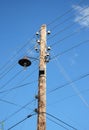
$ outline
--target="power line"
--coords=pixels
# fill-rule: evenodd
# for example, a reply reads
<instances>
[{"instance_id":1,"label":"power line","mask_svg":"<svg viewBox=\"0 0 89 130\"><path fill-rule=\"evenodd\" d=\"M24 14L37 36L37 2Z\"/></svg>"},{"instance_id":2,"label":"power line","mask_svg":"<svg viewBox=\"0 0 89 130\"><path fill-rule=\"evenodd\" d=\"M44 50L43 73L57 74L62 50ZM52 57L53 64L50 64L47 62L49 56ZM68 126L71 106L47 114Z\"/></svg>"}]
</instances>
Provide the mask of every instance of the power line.
<instances>
[{"instance_id":1,"label":"power line","mask_svg":"<svg viewBox=\"0 0 89 130\"><path fill-rule=\"evenodd\" d=\"M79 97L84 104L85 105L87 105L85 106L89 108L89 104L88 103L82 95L78 89L73 82L71 86L72 87L74 91ZM58 67L62 69L61 70L63 74L68 81L68 82L72 82L72 80L65 71L63 67L59 64L58 63ZM57 61L57 58L56 59Z\"/></svg>"},{"instance_id":2,"label":"power line","mask_svg":"<svg viewBox=\"0 0 89 130\"><path fill-rule=\"evenodd\" d=\"M76 128L71 125L67 123L55 116L47 112L42 112L38 114L43 114L44 113L49 116L53 118L67 126L75 130L78 130ZM67 130L70 130L68 129L64 126L56 122L49 118L50 120L59 125Z\"/></svg>"},{"instance_id":3,"label":"power line","mask_svg":"<svg viewBox=\"0 0 89 130\"><path fill-rule=\"evenodd\" d=\"M16 65L17 63L17 61L18 60L15 61L16 63L12 64L13 65L7 66L5 69L4 67L4 71L0 74L1 75L0 79L1 79L7 75ZM26 53L26 51L24 54L25 57ZM31 47L31 51L33 50ZM20 55L19 60L21 57ZM30 52L30 53L31 53L32 52ZM6 71L7 71L7 72L6 73ZM4 72L5 72L5 73L4 74Z\"/></svg>"},{"instance_id":4,"label":"power line","mask_svg":"<svg viewBox=\"0 0 89 130\"><path fill-rule=\"evenodd\" d=\"M76 128L71 125L67 123L55 116L47 112L42 112L38 114L45 114L53 118L67 126L75 130L78 130ZM60 124L55 121L54 121L51 119L47 117L47 118L60 126L66 129L66 130L70 130L68 129L64 126Z\"/></svg>"},{"instance_id":5,"label":"power line","mask_svg":"<svg viewBox=\"0 0 89 130\"><path fill-rule=\"evenodd\" d=\"M30 115L26 116L26 118L25 118L14 125L9 128L8 130L10 130L23 122L34 115L36 114L28 114Z\"/></svg>"},{"instance_id":6,"label":"power line","mask_svg":"<svg viewBox=\"0 0 89 130\"><path fill-rule=\"evenodd\" d=\"M17 54L18 53L27 45L29 41L21 47L20 50L17 51L16 56ZM35 37L33 35L33 37L30 41ZM2 77L6 75L4 73L4 75ZM8 62L7 65L9 62L8 60ZM80 3L82 3L81 1Z\"/></svg>"},{"instance_id":7,"label":"power line","mask_svg":"<svg viewBox=\"0 0 89 130\"><path fill-rule=\"evenodd\" d=\"M17 55L18 54L22 51L21 50L27 46L30 41L30 44L35 35L31 38L31 39L26 42L15 54L3 65L0 69L1 70L7 66L13 58L15 58Z\"/></svg>"},{"instance_id":8,"label":"power line","mask_svg":"<svg viewBox=\"0 0 89 130\"><path fill-rule=\"evenodd\" d=\"M18 104L12 102L4 99L0 99L0 103L1 102L7 103L14 106L19 107L21 108L22 106Z\"/></svg>"},{"instance_id":9,"label":"power line","mask_svg":"<svg viewBox=\"0 0 89 130\"><path fill-rule=\"evenodd\" d=\"M71 28L72 26L76 24L77 23L73 23L64 28L59 31L52 36L48 38L48 40L53 38L59 34L60 33L66 31L66 30ZM85 18L89 16L89 14L79 19L78 21L84 20Z\"/></svg>"},{"instance_id":10,"label":"power line","mask_svg":"<svg viewBox=\"0 0 89 130\"><path fill-rule=\"evenodd\" d=\"M88 42L89 42L89 40L84 40L86 41L83 41L76 45L66 50L65 50L62 52L52 57L50 60L52 60L59 56L60 56L76 48Z\"/></svg>"},{"instance_id":11,"label":"power line","mask_svg":"<svg viewBox=\"0 0 89 130\"><path fill-rule=\"evenodd\" d=\"M66 36L54 43L50 45L51 47L54 46L59 43L72 36L76 34L81 30L85 28L86 27L80 27L82 28L78 28L77 30L70 34Z\"/></svg>"},{"instance_id":12,"label":"power line","mask_svg":"<svg viewBox=\"0 0 89 130\"><path fill-rule=\"evenodd\" d=\"M1 75L0 78L1 79L9 73L17 64L16 62L15 64L14 64L10 66L9 67L9 68L7 68L0 74ZM6 72L7 69L9 70ZM5 72L5 73L4 74L4 72Z\"/></svg>"},{"instance_id":13,"label":"power line","mask_svg":"<svg viewBox=\"0 0 89 130\"><path fill-rule=\"evenodd\" d=\"M72 98L73 96L77 96L77 94L73 94L73 95L66 96L63 98L59 100L58 100L54 103L52 101L52 104L54 104L61 101L63 101L69 98ZM89 91L89 89L85 89L85 90L79 92L84 93Z\"/></svg>"},{"instance_id":14,"label":"power line","mask_svg":"<svg viewBox=\"0 0 89 130\"><path fill-rule=\"evenodd\" d=\"M27 75L22 79L22 82L26 80L29 76L31 77L34 73L35 72L38 70L38 66L37 68Z\"/></svg>"},{"instance_id":15,"label":"power line","mask_svg":"<svg viewBox=\"0 0 89 130\"><path fill-rule=\"evenodd\" d=\"M22 106L20 105L12 102L4 99L0 99L0 102L8 103L8 104L18 107L20 107L20 109L24 107ZM33 109L28 108L31 110ZM25 109L26 108L24 108L24 109Z\"/></svg>"},{"instance_id":16,"label":"power line","mask_svg":"<svg viewBox=\"0 0 89 130\"><path fill-rule=\"evenodd\" d=\"M34 83L35 82L39 81L38 80L34 80L34 81L20 85L13 87L12 88L1 91L0 92L1 93L3 93L10 92L19 88L25 87Z\"/></svg>"},{"instance_id":17,"label":"power line","mask_svg":"<svg viewBox=\"0 0 89 130\"><path fill-rule=\"evenodd\" d=\"M7 94L12 91L16 89L22 88L34 83L35 82L38 80L31 81L33 82L26 83L19 85L19 83L21 83L26 80L29 76L30 75L31 78L32 74L34 74L34 73L37 69L37 68L28 75L19 82L17 86L11 88L6 90L3 90L0 92L1 94L6 93Z\"/></svg>"},{"instance_id":18,"label":"power line","mask_svg":"<svg viewBox=\"0 0 89 130\"><path fill-rule=\"evenodd\" d=\"M59 16L49 23L47 24L48 26L52 24L66 15L73 11L73 8L72 8L68 10L63 14ZM85 1L83 0L82 0L76 5L79 5Z\"/></svg>"},{"instance_id":19,"label":"power line","mask_svg":"<svg viewBox=\"0 0 89 130\"><path fill-rule=\"evenodd\" d=\"M70 130L68 129L64 126L57 122L48 117L47 118L47 119L53 122L58 125L67 130Z\"/></svg>"},{"instance_id":20,"label":"power line","mask_svg":"<svg viewBox=\"0 0 89 130\"><path fill-rule=\"evenodd\" d=\"M17 63L16 63L12 66L11 67L7 72L2 75L1 79L5 76L15 67ZM23 81L28 78L27 77L26 75L26 78L21 81ZM36 60L35 58L32 62L36 61ZM34 70L32 73L33 75ZM30 73L30 75L31 75L31 74Z\"/></svg>"},{"instance_id":21,"label":"power line","mask_svg":"<svg viewBox=\"0 0 89 130\"><path fill-rule=\"evenodd\" d=\"M14 63L16 64L11 65L5 69L2 73L4 75L1 75L0 79L1 79L7 75L16 65L18 63ZM18 74L19 76L19 73L16 74L16 75L12 77L9 81L6 82L6 84L4 84L1 88L1 89L7 85L7 82L8 83L14 79ZM33 50L32 48L31 51ZM9 67L9 70L7 70L8 69ZM6 69L7 71L6 73ZM26 53L25 52L25 54L26 54ZM4 72L5 71L5 74Z\"/></svg>"},{"instance_id":22,"label":"power line","mask_svg":"<svg viewBox=\"0 0 89 130\"><path fill-rule=\"evenodd\" d=\"M33 41L32 40L35 36L34 34L33 37L29 40L17 51L15 55L10 58L4 66L3 64L2 70L5 66L6 68L6 64L7 66L9 62L20 52L23 48L27 46L29 42ZM58 17L47 25L51 25L49 24L52 23L56 20L64 16L68 13L72 11L74 9L71 9L69 10L62 15ZM83 0L79 2L78 5L82 3L84 0Z\"/></svg>"},{"instance_id":23,"label":"power line","mask_svg":"<svg viewBox=\"0 0 89 130\"><path fill-rule=\"evenodd\" d=\"M73 94L73 95L66 96L63 98L54 102L51 103L53 104L48 104L48 106L51 105L55 105L55 104L68 99L69 98L73 98L71 97L77 96L77 94ZM88 92L89 90L89 89L86 89L79 92L83 93ZM84 128L83 127L83 129L84 129Z\"/></svg>"},{"instance_id":24,"label":"power line","mask_svg":"<svg viewBox=\"0 0 89 130\"><path fill-rule=\"evenodd\" d=\"M74 14L68 17L63 21L59 23L52 28L50 29L53 30L59 26L70 20L73 16L74 16L76 15ZM79 10L79 13L83 11L89 7L84 7L84 8Z\"/></svg>"},{"instance_id":25,"label":"power line","mask_svg":"<svg viewBox=\"0 0 89 130\"><path fill-rule=\"evenodd\" d=\"M28 82L30 83L27 83L13 87L13 88L1 91L1 95L3 93L8 93L16 89L24 87L28 85L28 84L32 84L32 82ZM37 68L28 75L19 82L21 83L26 80L29 76L30 74L30 78L31 77L33 73L37 70ZM35 81L34 79L34 81L33 84ZM37 80L36 79L36 81L37 81Z\"/></svg>"},{"instance_id":26,"label":"power line","mask_svg":"<svg viewBox=\"0 0 89 130\"><path fill-rule=\"evenodd\" d=\"M0 89L4 88L6 86L14 79L24 70L21 70L18 72L9 80L3 85L0 87Z\"/></svg>"},{"instance_id":27,"label":"power line","mask_svg":"<svg viewBox=\"0 0 89 130\"><path fill-rule=\"evenodd\" d=\"M89 73L85 74L84 74L73 80L72 81L59 86L60 87L55 87L57 88L53 89L47 93L49 94L55 91L57 91L57 90L65 87L72 84L73 83L80 80L89 76Z\"/></svg>"},{"instance_id":28,"label":"power line","mask_svg":"<svg viewBox=\"0 0 89 130\"><path fill-rule=\"evenodd\" d=\"M18 88L25 87L27 85L34 83L35 81L33 81L29 83L26 83L22 85L19 85L10 89L8 89L1 92L0 93L11 92L12 90L18 89ZM29 102L20 108L19 110L17 110L15 113L12 114L9 117L13 116L15 114L22 110L22 109L25 108L26 106L30 104ZM8 101L8 102L6 101L6 103L14 104L14 103ZM26 79L26 77L22 80L22 83ZM37 69L30 74L31 76ZM21 106L20 104L19 106ZM37 80L36 80L37 81ZM4 100L3 100L4 101Z\"/></svg>"},{"instance_id":29,"label":"power line","mask_svg":"<svg viewBox=\"0 0 89 130\"><path fill-rule=\"evenodd\" d=\"M73 8L72 8L68 10L61 15L54 19L50 22L46 25L48 26L54 23L58 20L65 16L66 15L73 11ZM81 0L77 5L79 5L83 3L84 1L85 0ZM54 26L53 28L55 28ZM39 31L41 31L40 29Z\"/></svg>"},{"instance_id":30,"label":"power line","mask_svg":"<svg viewBox=\"0 0 89 130\"><path fill-rule=\"evenodd\" d=\"M20 108L8 116L2 121L5 122L10 119L10 118L14 116L18 113L24 109L29 105L33 103L35 100L34 98L33 100L28 102Z\"/></svg>"},{"instance_id":31,"label":"power line","mask_svg":"<svg viewBox=\"0 0 89 130\"><path fill-rule=\"evenodd\" d=\"M80 44L73 47L62 53L55 56L57 57L57 56L62 54L68 51L70 51L70 50L75 48L76 47L81 46L80 45ZM55 58L55 57L54 56L54 58ZM52 59L53 59L53 58L52 57ZM11 69L12 69L12 68L11 67ZM8 70L8 72L9 72L9 71ZM6 82L6 84L7 84L7 83Z\"/></svg>"},{"instance_id":32,"label":"power line","mask_svg":"<svg viewBox=\"0 0 89 130\"><path fill-rule=\"evenodd\" d=\"M25 81L28 78L29 75L24 78L21 82ZM32 73L30 73L30 77L37 69L34 70ZM17 88L12 88L10 89L11 91ZM10 79L10 81L8 81L8 84L11 80L13 80L14 78ZM3 85L4 88L7 85L7 82L6 85L5 84ZM2 93L7 92L3 90L3 92ZM7 75L3 75L3 77ZM8 70L8 72L6 74L10 71ZM20 86L17 86L19 88ZM17 73L16 75L18 75ZM9 89L7 91L9 91ZM10 70L12 69L13 67ZM34 62L35 60L33 62ZM30 84L28 83L28 84ZM21 86L23 86L21 85ZM17 64L17 63L16 63ZM27 85L27 84L26 84ZM25 85L24 85L25 86Z\"/></svg>"},{"instance_id":33,"label":"power line","mask_svg":"<svg viewBox=\"0 0 89 130\"><path fill-rule=\"evenodd\" d=\"M6 103L16 106L18 106L18 104L16 104L10 101L4 99L0 99L0 101Z\"/></svg>"},{"instance_id":34,"label":"power line","mask_svg":"<svg viewBox=\"0 0 89 130\"><path fill-rule=\"evenodd\" d=\"M46 113L46 114L55 119L69 127L75 130L78 130L76 128L71 125L70 125L62 120L53 115L49 113Z\"/></svg>"},{"instance_id":35,"label":"power line","mask_svg":"<svg viewBox=\"0 0 89 130\"><path fill-rule=\"evenodd\" d=\"M66 83L62 85L60 85L57 87L53 89L46 93L48 94L48 95L58 90L59 89L60 89L72 84L73 83L78 81L89 76L89 73L85 74L84 74L78 77L70 82ZM86 91L89 90L89 89L84 90ZM42 94L41 96L43 96Z\"/></svg>"}]
</instances>

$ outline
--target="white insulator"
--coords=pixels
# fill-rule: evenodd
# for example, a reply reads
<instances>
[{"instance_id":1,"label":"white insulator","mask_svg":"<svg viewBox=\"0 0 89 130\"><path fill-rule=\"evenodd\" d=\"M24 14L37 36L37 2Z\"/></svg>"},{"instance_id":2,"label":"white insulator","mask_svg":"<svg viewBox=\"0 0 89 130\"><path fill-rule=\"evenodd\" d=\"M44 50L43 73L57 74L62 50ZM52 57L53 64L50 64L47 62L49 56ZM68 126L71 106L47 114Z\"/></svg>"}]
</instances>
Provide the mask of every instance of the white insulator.
<instances>
[{"instance_id":1,"label":"white insulator","mask_svg":"<svg viewBox=\"0 0 89 130\"><path fill-rule=\"evenodd\" d=\"M40 44L40 40L37 40L37 43Z\"/></svg>"},{"instance_id":2,"label":"white insulator","mask_svg":"<svg viewBox=\"0 0 89 130\"><path fill-rule=\"evenodd\" d=\"M45 62L49 62L49 59L46 59Z\"/></svg>"},{"instance_id":3,"label":"white insulator","mask_svg":"<svg viewBox=\"0 0 89 130\"><path fill-rule=\"evenodd\" d=\"M48 47L47 48L48 51L52 49L51 48L50 46Z\"/></svg>"},{"instance_id":4,"label":"white insulator","mask_svg":"<svg viewBox=\"0 0 89 130\"><path fill-rule=\"evenodd\" d=\"M50 55L48 51L46 54L46 56L49 56Z\"/></svg>"},{"instance_id":5,"label":"white insulator","mask_svg":"<svg viewBox=\"0 0 89 130\"><path fill-rule=\"evenodd\" d=\"M39 32L36 32L36 35L39 35Z\"/></svg>"},{"instance_id":6,"label":"white insulator","mask_svg":"<svg viewBox=\"0 0 89 130\"><path fill-rule=\"evenodd\" d=\"M38 51L38 47L35 46L35 50Z\"/></svg>"},{"instance_id":7,"label":"white insulator","mask_svg":"<svg viewBox=\"0 0 89 130\"><path fill-rule=\"evenodd\" d=\"M49 35L51 32L52 31L48 31L47 34Z\"/></svg>"}]
</instances>

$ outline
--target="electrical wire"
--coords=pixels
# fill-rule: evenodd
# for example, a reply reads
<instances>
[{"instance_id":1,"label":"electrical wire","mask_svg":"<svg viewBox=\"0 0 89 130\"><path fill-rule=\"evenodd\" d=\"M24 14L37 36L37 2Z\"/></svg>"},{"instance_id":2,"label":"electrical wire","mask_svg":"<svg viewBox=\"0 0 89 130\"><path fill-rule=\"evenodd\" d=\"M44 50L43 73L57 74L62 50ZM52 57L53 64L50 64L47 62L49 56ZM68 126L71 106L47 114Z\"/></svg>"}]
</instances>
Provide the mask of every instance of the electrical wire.
<instances>
[{"instance_id":1,"label":"electrical wire","mask_svg":"<svg viewBox=\"0 0 89 130\"><path fill-rule=\"evenodd\" d=\"M51 25L56 22L56 21L60 19L66 15L73 11L73 8L72 8L68 10L63 14L59 16L49 23L48 22L47 26ZM84 1L85 0L81 0L77 5L79 5L83 3Z\"/></svg>"},{"instance_id":2,"label":"electrical wire","mask_svg":"<svg viewBox=\"0 0 89 130\"><path fill-rule=\"evenodd\" d=\"M29 78L29 75L31 77L34 73L34 72L38 71L38 67L35 69L27 75L22 79L21 80L18 84L21 83ZM19 84L18 86L20 86ZM36 79L36 81L37 81L37 80ZM27 84L28 84L28 83L27 82ZM16 85L16 87L17 87L17 86Z\"/></svg>"},{"instance_id":3,"label":"electrical wire","mask_svg":"<svg viewBox=\"0 0 89 130\"><path fill-rule=\"evenodd\" d=\"M51 31L55 29L59 26L70 20L74 15L75 17L75 14L72 15L68 17L63 21L59 23L52 28L51 27ZM84 8L79 10L79 13L83 13L81 12L84 11L84 10L89 8L88 7L84 7Z\"/></svg>"},{"instance_id":4,"label":"electrical wire","mask_svg":"<svg viewBox=\"0 0 89 130\"><path fill-rule=\"evenodd\" d=\"M70 50L69 48L68 52ZM12 69L11 67L10 71ZM80 46L80 45L79 44L79 46ZM76 46L75 45L75 47L76 47ZM73 46L73 48L74 48L74 47Z\"/></svg>"},{"instance_id":5,"label":"electrical wire","mask_svg":"<svg viewBox=\"0 0 89 130\"><path fill-rule=\"evenodd\" d=\"M69 29L74 25L77 23L73 23L71 24L70 24L66 27L62 29L56 33L52 36L48 38L48 40L53 38L58 35L58 34L63 32ZM86 15L78 20L79 21L84 20L87 16L88 18L89 14L87 15Z\"/></svg>"},{"instance_id":6,"label":"electrical wire","mask_svg":"<svg viewBox=\"0 0 89 130\"><path fill-rule=\"evenodd\" d=\"M17 61L18 59L15 61L16 63L13 64L6 67L2 73L0 75L1 75L0 79L2 79L4 77L16 66L17 62ZM26 52L22 55L22 58L24 54L25 57L26 53ZM31 48L31 50L32 52L33 48ZM21 57L20 55L19 60ZM30 52L30 53L31 53L31 52Z\"/></svg>"},{"instance_id":7,"label":"electrical wire","mask_svg":"<svg viewBox=\"0 0 89 130\"><path fill-rule=\"evenodd\" d=\"M18 104L16 104L10 101L4 99L0 99L0 103L1 102L7 103L11 105L18 106Z\"/></svg>"},{"instance_id":8,"label":"electrical wire","mask_svg":"<svg viewBox=\"0 0 89 130\"><path fill-rule=\"evenodd\" d=\"M47 96L48 95L56 91L69 85L73 84L73 83L78 81L89 76L89 73L85 74L84 74L78 77L70 82L66 83L62 85L60 85L53 89L47 92ZM41 96L45 95L43 94L41 95L39 96ZM40 107L42 107L41 105ZM86 89L86 91L87 91L87 90ZM44 108L44 105L43 106Z\"/></svg>"},{"instance_id":9,"label":"electrical wire","mask_svg":"<svg viewBox=\"0 0 89 130\"><path fill-rule=\"evenodd\" d=\"M82 76L80 77L83 78L87 75L84 75ZM86 76L89 76L89 73L88 75Z\"/></svg>"},{"instance_id":10,"label":"electrical wire","mask_svg":"<svg viewBox=\"0 0 89 130\"><path fill-rule=\"evenodd\" d=\"M11 92L13 90L18 89L16 88L20 88L26 85L29 85L31 83L27 83L23 85L19 85L10 89L4 90L0 93ZM21 79L21 83L27 79L30 74L30 76L37 70L38 66L35 70L24 78L23 79L22 81ZM33 63L35 61L34 59ZM3 86L4 87L7 85ZM13 79L12 78L12 80L13 80ZM9 81L8 82L9 84Z\"/></svg>"},{"instance_id":11,"label":"electrical wire","mask_svg":"<svg viewBox=\"0 0 89 130\"><path fill-rule=\"evenodd\" d=\"M38 114L43 114L44 113L49 116L60 122L65 125L75 130L78 130L76 128L71 125L67 123L55 116L47 112L42 112ZM59 125L64 128L68 130L70 129L68 129L62 125L58 123L58 125ZM57 123L56 121L55 123Z\"/></svg>"},{"instance_id":12,"label":"electrical wire","mask_svg":"<svg viewBox=\"0 0 89 130\"><path fill-rule=\"evenodd\" d=\"M31 38L31 39L26 42L15 54L3 65L0 69L1 70L7 66L10 62L11 60L17 56L17 54L18 54L23 50L21 49L25 48L28 44L30 41L30 44L33 39L35 35Z\"/></svg>"},{"instance_id":13,"label":"electrical wire","mask_svg":"<svg viewBox=\"0 0 89 130\"><path fill-rule=\"evenodd\" d=\"M86 107L89 108L89 104L88 103L82 95L74 83L72 83L71 86L73 90L81 100ZM57 64L59 68L60 70L61 68L61 71L65 77L68 81L68 82L72 82L72 80L68 75L63 67L59 62L59 60L58 62L56 57L56 62L59 64Z\"/></svg>"},{"instance_id":14,"label":"electrical wire","mask_svg":"<svg viewBox=\"0 0 89 130\"><path fill-rule=\"evenodd\" d=\"M12 59L25 47L29 44L28 43L32 41L35 36L34 34L33 37L29 40L18 50L14 56L10 58L10 59L2 68L6 67L6 66L10 61ZM52 23L61 17L65 16L65 15L73 10L72 8L71 10L69 10L62 15L57 18L56 19L52 21ZM83 0L79 2L78 5L82 3L84 0ZM49 22L48 26L50 24Z\"/></svg>"},{"instance_id":15,"label":"electrical wire","mask_svg":"<svg viewBox=\"0 0 89 130\"><path fill-rule=\"evenodd\" d=\"M27 43L21 48L22 49ZM6 75L5 73L2 77ZM8 73L10 71L9 69Z\"/></svg>"},{"instance_id":16,"label":"electrical wire","mask_svg":"<svg viewBox=\"0 0 89 130\"><path fill-rule=\"evenodd\" d=\"M72 8L68 10L61 15L56 18L47 24L47 26L49 26L54 23L58 20L65 16L66 15L73 11L73 8ZM83 3L84 1L85 0L81 0L77 5L79 5ZM40 28L39 33L41 30ZM56 26L52 27L55 28L55 27ZM81 8L81 10L82 10L82 9ZM64 22L64 21L63 20L63 22ZM58 26L58 25L57 24L57 26Z\"/></svg>"},{"instance_id":17,"label":"electrical wire","mask_svg":"<svg viewBox=\"0 0 89 130\"><path fill-rule=\"evenodd\" d=\"M0 99L0 102L8 103L8 104L18 107L22 108L23 106L20 105L12 102L4 99ZM33 109L28 108L31 110ZM25 107L24 109L26 109Z\"/></svg>"},{"instance_id":18,"label":"electrical wire","mask_svg":"<svg viewBox=\"0 0 89 130\"><path fill-rule=\"evenodd\" d=\"M85 74L84 74L73 80L72 81L59 86L54 89L53 89L47 93L49 94L55 91L57 91L57 90L65 87L72 84L73 83L80 80L89 76L89 73Z\"/></svg>"},{"instance_id":19,"label":"electrical wire","mask_svg":"<svg viewBox=\"0 0 89 130\"><path fill-rule=\"evenodd\" d=\"M62 123L71 128L75 130L78 130L76 128L69 124L60 119L55 116L51 114L46 112L47 115L53 118Z\"/></svg>"},{"instance_id":20,"label":"electrical wire","mask_svg":"<svg viewBox=\"0 0 89 130\"><path fill-rule=\"evenodd\" d=\"M33 103L35 100L34 98L33 100L28 102L20 108L8 116L2 121L5 122L11 118L24 109L29 105Z\"/></svg>"},{"instance_id":21,"label":"electrical wire","mask_svg":"<svg viewBox=\"0 0 89 130\"><path fill-rule=\"evenodd\" d=\"M52 122L53 122L63 128L67 130L69 130L69 129L59 123L48 117L46 118L51 121Z\"/></svg>"},{"instance_id":22,"label":"electrical wire","mask_svg":"<svg viewBox=\"0 0 89 130\"><path fill-rule=\"evenodd\" d=\"M29 114L29 115L25 117L27 118L25 118L14 125L9 128L8 130L10 130L23 122L29 118L35 115L36 114Z\"/></svg>"},{"instance_id":23,"label":"electrical wire","mask_svg":"<svg viewBox=\"0 0 89 130\"><path fill-rule=\"evenodd\" d=\"M32 82L21 85L16 86L10 89L4 90L0 93L2 94L3 93L9 94L8 93L16 89L24 87L28 85L28 84L32 84L30 83ZM20 83L21 83L26 80L29 76L30 74L30 78L31 77L33 73L37 70L37 68L28 75L19 82ZM34 82L35 82L35 81L34 80ZM2 96L2 98L3 98L3 97Z\"/></svg>"},{"instance_id":24,"label":"electrical wire","mask_svg":"<svg viewBox=\"0 0 89 130\"><path fill-rule=\"evenodd\" d=\"M12 88L1 91L0 90L0 94L3 93L10 92L19 88L22 88L32 84L38 81L39 80L34 80L34 81L20 85L13 87Z\"/></svg>"},{"instance_id":25,"label":"electrical wire","mask_svg":"<svg viewBox=\"0 0 89 130\"><path fill-rule=\"evenodd\" d=\"M21 70L18 72L9 80L3 85L0 87L0 89L3 89L5 87L13 80L20 74L22 74L20 73L24 70Z\"/></svg>"},{"instance_id":26,"label":"electrical wire","mask_svg":"<svg viewBox=\"0 0 89 130\"><path fill-rule=\"evenodd\" d=\"M89 40L84 40L86 41L83 41L76 45L68 49L63 51L64 52L61 52L58 54L52 57L50 60L52 60L58 57L59 56L60 56L76 48L86 43L88 44Z\"/></svg>"},{"instance_id":27,"label":"electrical wire","mask_svg":"<svg viewBox=\"0 0 89 130\"><path fill-rule=\"evenodd\" d=\"M74 35L76 34L81 30L85 28L86 27L81 27L77 29L77 30L70 34L66 36L54 43L50 45L50 47L54 46L63 41L67 39L68 38L69 38Z\"/></svg>"},{"instance_id":28,"label":"electrical wire","mask_svg":"<svg viewBox=\"0 0 89 130\"><path fill-rule=\"evenodd\" d=\"M66 96L63 98L54 102L54 103L52 102L52 104L50 104L51 105L55 104L55 103L58 103L65 100L67 100L68 98L71 98L78 95L77 94L73 94L73 95ZM84 93L89 91L89 89L85 89L86 90L80 91L81 93ZM48 105L49 105L49 104Z\"/></svg>"},{"instance_id":29,"label":"electrical wire","mask_svg":"<svg viewBox=\"0 0 89 130\"><path fill-rule=\"evenodd\" d=\"M29 78L29 75L31 77L34 73L34 72L38 71L38 66L37 68L27 75L22 79L22 82Z\"/></svg>"},{"instance_id":30,"label":"electrical wire","mask_svg":"<svg viewBox=\"0 0 89 130\"><path fill-rule=\"evenodd\" d=\"M2 86L1 87L0 89L4 88L8 83L9 83L20 74L23 70L22 70L17 73L9 80ZM10 68L10 70L11 70L11 69ZM31 75L31 74L30 73L30 75Z\"/></svg>"},{"instance_id":31,"label":"electrical wire","mask_svg":"<svg viewBox=\"0 0 89 130\"><path fill-rule=\"evenodd\" d=\"M5 90L3 92L0 93L11 92L11 91L22 87L25 87L25 86L34 83L35 81L33 81L29 83L26 83L27 84L19 85L19 86L14 87L10 89ZM21 107L19 110L17 110L15 113L11 114L11 116L10 117L13 116L13 114L17 113L22 110L21 109L25 108L29 103L27 103L25 106L22 107L21 105L18 105L9 101L4 100L2 98L1 101L14 105ZM32 74L29 75L32 75L33 74L33 72L35 72L35 71L32 72ZM24 81L26 78L21 81ZM37 70L37 69L36 69ZM37 80L36 81L37 81Z\"/></svg>"},{"instance_id":32,"label":"electrical wire","mask_svg":"<svg viewBox=\"0 0 89 130\"><path fill-rule=\"evenodd\" d=\"M17 64L16 62L15 64L14 64L10 66L9 66L8 70L6 68L0 75L0 79L1 79L9 73ZM7 72L5 71L7 70ZM5 72L5 73L4 74L4 72Z\"/></svg>"},{"instance_id":33,"label":"electrical wire","mask_svg":"<svg viewBox=\"0 0 89 130\"><path fill-rule=\"evenodd\" d=\"M3 72L2 71L3 76L2 74L0 78L1 79L7 75L16 65L18 63L16 63L14 64L10 66L8 66L10 67L5 69L5 71L4 69L5 73ZM7 83L4 85L2 86L5 87ZM11 80L13 80L15 78L13 77ZM32 48L31 51L33 50ZM7 73L6 70L6 69L7 69ZM25 54L26 54L26 53L25 52ZM35 60L34 59L34 61L35 61ZM8 69L9 69L9 70L8 71ZM18 75L18 74L17 73L17 75ZM9 84L9 81L8 82Z\"/></svg>"}]
</instances>

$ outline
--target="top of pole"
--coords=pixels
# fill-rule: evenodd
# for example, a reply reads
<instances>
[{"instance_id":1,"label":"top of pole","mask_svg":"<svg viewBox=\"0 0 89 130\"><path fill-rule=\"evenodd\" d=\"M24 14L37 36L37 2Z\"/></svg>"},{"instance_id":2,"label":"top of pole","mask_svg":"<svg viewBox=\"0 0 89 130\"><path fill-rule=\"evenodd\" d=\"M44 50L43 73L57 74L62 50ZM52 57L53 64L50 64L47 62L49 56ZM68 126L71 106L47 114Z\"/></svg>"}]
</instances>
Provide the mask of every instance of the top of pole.
<instances>
[{"instance_id":1,"label":"top of pole","mask_svg":"<svg viewBox=\"0 0 89 130\"><path fill-rule=\"evenodd\" d=\"M46 26L46 24L43 24L42 27Z\"/></svg>"},{"instance_id":2,"label":"top of pole","mask_svg":"<svg viewBox=\"0 0 89 130\"><path fill-rule=\"evenodd\" d=\"M41 27L40 31L44 30L42 29L45 28L46 28L46 24L43 24Z\"/></svg>"}]
</instances>

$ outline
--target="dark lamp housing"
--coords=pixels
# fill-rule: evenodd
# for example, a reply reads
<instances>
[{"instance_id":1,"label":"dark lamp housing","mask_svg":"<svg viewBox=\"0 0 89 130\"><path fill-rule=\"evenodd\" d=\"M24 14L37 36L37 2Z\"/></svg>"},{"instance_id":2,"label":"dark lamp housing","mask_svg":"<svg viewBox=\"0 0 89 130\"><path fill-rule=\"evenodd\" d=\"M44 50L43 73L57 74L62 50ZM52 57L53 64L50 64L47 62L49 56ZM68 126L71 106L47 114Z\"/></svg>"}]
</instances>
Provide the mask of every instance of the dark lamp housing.
<instances>
[{"instance_id":1,"label":"dark lamp housing","mask_svg":"<svg viewBox=\"0 0 89 130\"><path fill-rule=\"evenodd\" d=\"M30 66L31 65L31 61L26 57L24 57L24 58L19 60L18 62L21 66L26 67Z\"/></svg>"}]
</instances>

